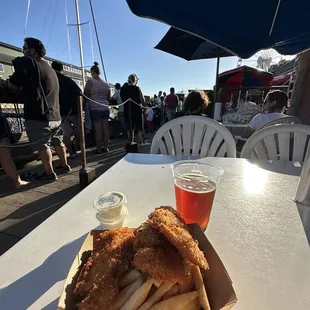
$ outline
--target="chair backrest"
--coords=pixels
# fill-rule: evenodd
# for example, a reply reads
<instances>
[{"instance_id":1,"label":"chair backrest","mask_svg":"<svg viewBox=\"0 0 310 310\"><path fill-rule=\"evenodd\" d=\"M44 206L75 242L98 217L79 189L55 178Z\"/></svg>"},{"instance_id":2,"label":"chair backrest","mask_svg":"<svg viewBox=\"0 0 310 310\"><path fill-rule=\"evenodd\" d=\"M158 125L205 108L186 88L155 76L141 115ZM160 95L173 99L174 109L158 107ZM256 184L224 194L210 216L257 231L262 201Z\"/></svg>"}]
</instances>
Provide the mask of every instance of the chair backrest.
<instances>
[{"instance_id":1,"label":"chair backrest","mask_svg":"<svg viewBox=\"0 0 310 310\"><path fill-rule=\"evenodd\" d=\"M309 144L310 132L310 126L298 124L280 124L268 127L267 127L257 131L248 139L243 148L241 153L241 157L246 158L265 160L272 160L295 161L303 162Z\"/></svg>"},{"instance_id":2,"label":"chair backrest","mask_svg":"<svg viewBox=\"0 0 310 310\"><path fill-rule=\"evenodd\" d=\"M299 118L292 116L284 116L274 120L267 123L266 123L257 129L257 131L262 129L268 127L279 124L300 124L301 122Z\"/></svg>"},{"instance_id":3,"label":"chair backrest","mask_svg":"<svg viewBox=\"0 0 310 310\"><path fill-rule=\"evenodd\" d=\"M158 130L153 139L151 147L150 153L155 154L178 155L200 157L236 157L236 148L234 139L230 132L220 123L210 118L199 116L182 116L184 117L177 118L165 124Z\"/></svg>"}]
</instances>

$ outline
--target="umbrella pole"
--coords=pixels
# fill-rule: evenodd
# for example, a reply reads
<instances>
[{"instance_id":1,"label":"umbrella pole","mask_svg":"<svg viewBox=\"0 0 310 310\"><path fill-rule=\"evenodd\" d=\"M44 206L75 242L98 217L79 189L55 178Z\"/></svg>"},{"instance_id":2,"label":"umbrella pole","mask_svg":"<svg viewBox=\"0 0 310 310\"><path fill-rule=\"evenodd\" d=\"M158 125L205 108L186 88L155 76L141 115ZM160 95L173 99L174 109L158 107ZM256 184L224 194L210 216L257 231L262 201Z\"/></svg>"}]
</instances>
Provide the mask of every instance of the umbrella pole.
<instances>
[{"instance_id":1,"label":"umbrella pole","mask_svg":"<svg viewBox=\"0 0 310 310\"><path fill-rule=\"evenodd\" d=\"M216 76L215 87L215 91L214 98L215 102L217 102L218 84L218 78L219 72L220 58L219 54L220 50L218 47L217 65L216 66Z\"/></svg>"}]
</instances>

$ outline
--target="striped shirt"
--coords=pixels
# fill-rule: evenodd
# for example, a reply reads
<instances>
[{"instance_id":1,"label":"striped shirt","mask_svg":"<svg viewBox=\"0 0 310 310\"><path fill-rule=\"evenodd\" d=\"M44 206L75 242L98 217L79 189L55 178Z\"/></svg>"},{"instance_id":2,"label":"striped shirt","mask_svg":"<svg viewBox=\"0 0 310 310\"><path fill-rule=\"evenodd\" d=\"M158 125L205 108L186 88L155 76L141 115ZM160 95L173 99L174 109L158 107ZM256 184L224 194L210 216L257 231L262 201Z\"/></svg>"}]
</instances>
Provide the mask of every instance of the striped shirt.
<instances>
[{"instance_id":1,"label":"striped shirt","mask_svg":"<svg viewBox=\"0 0 310 310\"><path fill-rule=\"evenodd\" d=\"M91 83L90 90L90 98L93 100L98 102L102 104L109 105L108 97L109 91L109 84L104 81L100 79L89 78ZM89 101L89 106L90 110L95 110L100 111L107 110L110 108L106 106L99 105L91 101Z\"/></svg>"}]
</instances>

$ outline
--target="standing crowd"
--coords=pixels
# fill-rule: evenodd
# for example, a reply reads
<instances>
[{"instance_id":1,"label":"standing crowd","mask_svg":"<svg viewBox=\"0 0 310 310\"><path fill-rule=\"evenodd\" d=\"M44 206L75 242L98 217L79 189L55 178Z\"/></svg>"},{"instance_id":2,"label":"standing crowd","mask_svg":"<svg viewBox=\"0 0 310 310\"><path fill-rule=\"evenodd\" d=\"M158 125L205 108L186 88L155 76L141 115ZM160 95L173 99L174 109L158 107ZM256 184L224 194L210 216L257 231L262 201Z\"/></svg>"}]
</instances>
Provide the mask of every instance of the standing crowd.
<instances>
[{"instance_id":1,"label":"standing crowd","mask_svg":"<svg viewBox=\"0 0 310 310\"><path fill-rule=\"evenodd\" d=\"M95 153L109 152L109 129L110 105L115 105L118 110L118 117L123 131L127 133L128 140L133 142L136 131L138 133L142 147L150 144L145 140L144 130L145 124L149 134L168 121L181 115L200 114L204 106L208 106L208 98L201 91L195 91L189 94L184 103L178 97L173 86L168 95L161 91L147 104L138 83L138 77L134 74L129 75L127 82L123 84L115 83L115 93L111 96L109 84L100 77L100 69L96 61L91 68L91 77L87 80L84 90L84 94L73 80L63 74L63 64L55 60L50 67L44 59L46 52L45 47L40 40L33 38L24 38L23 57L18 57L13 60L14 73L7 81L0 80L1 87L10 90L19 91L23 99L26 131L33 150L37 151L43 165L44 171L41 175L34 176L37 181L54 181L58 178L56 172L63 173L71 172L71 168L67 160L67 153L69 153L69 159L76 158L80 145L79 118L79 108L85 111L85 127L88 118L94 126L96 145ZM10 149L2 146L9 144L7 125L5 119L0 119L0 163L17 188L30 184L20 177L10 153ZM53 147L59 159L59 165L53 168L51 147L49 146ZM61 129L63 136L63 141L58 133ZM83 105L81 105L81 96L83 96Z\"/></svg>"}]
</instances>

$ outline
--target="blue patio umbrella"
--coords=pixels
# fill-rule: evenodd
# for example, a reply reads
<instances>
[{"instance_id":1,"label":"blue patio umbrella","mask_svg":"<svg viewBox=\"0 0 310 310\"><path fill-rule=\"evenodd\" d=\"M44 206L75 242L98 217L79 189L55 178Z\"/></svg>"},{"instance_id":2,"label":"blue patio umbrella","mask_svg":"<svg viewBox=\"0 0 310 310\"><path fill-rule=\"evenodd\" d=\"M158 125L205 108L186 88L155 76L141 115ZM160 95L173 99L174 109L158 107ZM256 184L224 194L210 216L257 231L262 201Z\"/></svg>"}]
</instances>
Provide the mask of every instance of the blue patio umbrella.
<instances>
[{"instance_id":1,"label":"blue patio umbrella","mask_svg":"<svg viewBox=\"0 0 310 310\"><path fill-rule=\"evenodd\" d=\"M161 21L176 28L180 29L198 36L214 43L228 50L242 58L249 58L259 50L269 48L273 48L282 54L292 55L304 51L310 47L310 29L309 24L310 0L238 0L234 1L230 0L138 0L126 0L133 13L141 17L149 18Z\"/></svg>"},{"instance_id":2,"label":"blue patio umbrella","mask_svg":"<svg viewBox=\"0 0 310 310\"><path fill-rule=\"evenodd\" d=\"M216 77L215 89L215 93L217 93L217 85L219 70L219 65L220 57L236 56L228 51L206 40L191 34L175 28L171 27L166 34L161 40L154 48L168 53L184 59L189 61L191 60L208 59L217 58Z\"/></svg>"},{"instance_id":3,"label":"blue patio umbrella","mask_svg":"<svg viewBox=\"0 0 310 310\"><path fill-rule=\"evenodd\" d=\"M209 59L223 57L235 56L235 55L224 49L206 40L191 34L175 28L171 27L166 34L161 40L154 48L168 53L184 59L190 61L190 60Z\"/></svg>"}]
</instances>

